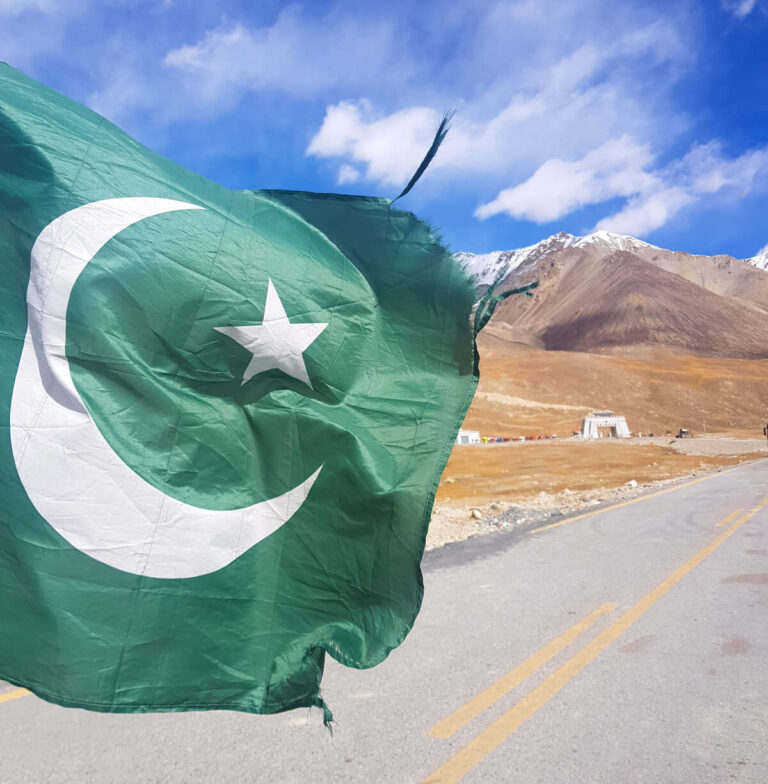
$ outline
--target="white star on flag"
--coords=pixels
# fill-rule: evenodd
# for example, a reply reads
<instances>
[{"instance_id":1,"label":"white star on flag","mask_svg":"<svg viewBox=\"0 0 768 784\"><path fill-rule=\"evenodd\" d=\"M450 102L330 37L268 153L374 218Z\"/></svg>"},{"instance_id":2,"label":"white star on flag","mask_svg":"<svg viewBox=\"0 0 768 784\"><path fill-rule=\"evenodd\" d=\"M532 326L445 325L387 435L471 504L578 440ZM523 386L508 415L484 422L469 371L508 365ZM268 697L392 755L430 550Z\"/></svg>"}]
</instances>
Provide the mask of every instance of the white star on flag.
<instances>
[{"instance_id":1,"label":"white star on flag","mask_svg":"<svg viewBox=\"0 0 768 784\"><path fill-rule=\"evenodd\" d=\"M238 342L253 355L243 374L242 385L256 374L273 369L278 369L290 376L312 387L305 365L303 354L328 325L327 323L290 323L271 278L268 282L268 287L263 321L261 325L218 327L214 328Z\"/></svg>"}]
</instances>

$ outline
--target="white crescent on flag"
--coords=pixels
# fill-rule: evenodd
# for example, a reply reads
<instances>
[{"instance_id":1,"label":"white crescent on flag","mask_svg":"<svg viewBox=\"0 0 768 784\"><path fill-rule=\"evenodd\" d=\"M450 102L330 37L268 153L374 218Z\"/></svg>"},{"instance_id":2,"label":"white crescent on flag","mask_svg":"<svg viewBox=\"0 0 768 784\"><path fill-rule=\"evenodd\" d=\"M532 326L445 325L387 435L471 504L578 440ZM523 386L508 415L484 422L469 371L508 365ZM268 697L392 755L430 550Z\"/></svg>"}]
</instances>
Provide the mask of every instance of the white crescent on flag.
<instances>
[{"instance_id":1,"label":"white crescent on flag","mask_svg":"<svg viewBox=\"0 0 768 784\"><path fill-rule=\"evenodd\" d=\"M27 298L28 326L13 391L10 420L13 455L21 481L33 505L51 526L74 547L95 559L125 572L159 578L187 578L206 574L223 568L288 521L303 504L322 467L301 483L280 496L243 508L222 511L199 508L170 497L140 477L111 448L99 430L74 385L66 355L66 316L70 295L77 278L106 242L136 221L173 211L204 209L197 205L168 199L136 197L109 199L86 204L60 216L45 227L33 245Z\"/></svg>"}]
</instances>

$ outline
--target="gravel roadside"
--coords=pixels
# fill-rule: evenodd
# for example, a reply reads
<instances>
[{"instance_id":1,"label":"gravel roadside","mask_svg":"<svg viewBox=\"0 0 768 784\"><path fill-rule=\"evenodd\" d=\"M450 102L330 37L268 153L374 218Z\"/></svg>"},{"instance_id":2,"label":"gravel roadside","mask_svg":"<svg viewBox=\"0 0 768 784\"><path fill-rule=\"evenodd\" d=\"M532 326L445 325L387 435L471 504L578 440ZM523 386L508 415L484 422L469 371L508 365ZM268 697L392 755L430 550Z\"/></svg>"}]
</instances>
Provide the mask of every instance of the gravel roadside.
<instances>
[{"instance_id":1,"label":"gravel roadside","mask_svg":"<svg viewBox=\"0 0 768 784\"><path fill-rule=\"evenodd\" d=\"M445 544L496 531L536 523L544 523L550 519L574 515L634 498L642 494L687 481L709 472L693 472L682 476L643 483L632 480L620 487L594 489L576 492L567 489L558 493L542 492L528 499L512 503L492 502L477 506L441 503L435 505L427 538L426 549L432 550ZM768 453L765 439L738 440L721 438L675 439L665 438L631 440L640 443L656 443L661 446L672 446L679 451L694 455L711 456ZM719 467L716 471L726 470Z\"/></svg>"}]
</instances>

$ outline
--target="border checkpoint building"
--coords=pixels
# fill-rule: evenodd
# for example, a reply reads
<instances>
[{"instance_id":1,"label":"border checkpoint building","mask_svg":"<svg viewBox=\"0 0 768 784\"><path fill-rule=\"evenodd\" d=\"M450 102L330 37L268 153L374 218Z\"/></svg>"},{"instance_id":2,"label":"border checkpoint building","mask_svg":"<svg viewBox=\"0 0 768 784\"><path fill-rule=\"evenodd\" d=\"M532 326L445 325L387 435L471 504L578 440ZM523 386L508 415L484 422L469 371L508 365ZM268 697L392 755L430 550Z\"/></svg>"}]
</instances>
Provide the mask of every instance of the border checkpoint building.
<instances>
[{"instance_id":1,"label":"border checkpoint building","mask_svg":"<svg viewBox=\"0 0 768 784\"><path fill-rule=\"evenodd\" d=\"M631 438L631 433L628 427L625 416L615 414L611 411L596 411L582 419L582 437L586 439L595 439L604 437L623 438Z\"/></svg>"}]
</instances>

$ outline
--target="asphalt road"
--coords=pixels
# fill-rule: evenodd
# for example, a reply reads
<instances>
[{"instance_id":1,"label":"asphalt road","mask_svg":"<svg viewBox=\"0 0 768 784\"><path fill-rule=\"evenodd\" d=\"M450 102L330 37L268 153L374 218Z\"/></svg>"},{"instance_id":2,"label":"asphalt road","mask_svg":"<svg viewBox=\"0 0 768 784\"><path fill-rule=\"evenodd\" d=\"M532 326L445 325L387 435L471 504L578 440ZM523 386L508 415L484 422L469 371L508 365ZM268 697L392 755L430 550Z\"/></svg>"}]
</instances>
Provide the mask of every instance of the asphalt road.
<instances>
[{"instance_id":1,"label":"asphalt road","mask_svg":"<svg viewBox=\"0 0 768 784\"><path fill-rule=\"evenodd\" d=\"M52 706L0 683L0 782L270 782L536 782L576 784L630 782L768 782L768 504L768 461L763 460L535 532L498 533L430 552L425 562L426 598L412 635L385 663L369 671L353 671L329 662L323 692L338 719L332 739L321 726L319 716L302 710L269 718L223 712L153 715L102 715Z\"/></svg>"}]
</instances>

